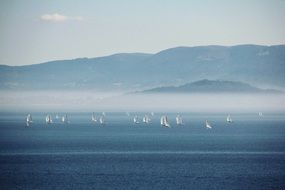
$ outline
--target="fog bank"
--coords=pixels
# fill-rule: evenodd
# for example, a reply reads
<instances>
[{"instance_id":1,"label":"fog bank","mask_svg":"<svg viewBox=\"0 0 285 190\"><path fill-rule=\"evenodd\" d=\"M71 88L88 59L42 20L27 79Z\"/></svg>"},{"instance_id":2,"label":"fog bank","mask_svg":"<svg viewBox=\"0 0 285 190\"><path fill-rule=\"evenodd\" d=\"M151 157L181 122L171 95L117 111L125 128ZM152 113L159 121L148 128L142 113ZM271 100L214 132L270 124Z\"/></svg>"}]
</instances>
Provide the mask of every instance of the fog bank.
<instances>
[{"instance_id":1,"label":"fog bank","mask_svg":"<svg viewBox=\"0 0 285 190\"><path fill-rule=\"evenodd\" d=\"M265 112L285 112L285 95L283 94L268 95L246 94L131 94L125 95L118 93L107 93L91 91L27 91L23 92L7 91L0 91L0 111L4 112L7 111L11 112L16 111L50 111L54 112L65 111L77 112L92 111L159 111L192 112L256 112L260 111Z\"/></svg>"}]
</instances>

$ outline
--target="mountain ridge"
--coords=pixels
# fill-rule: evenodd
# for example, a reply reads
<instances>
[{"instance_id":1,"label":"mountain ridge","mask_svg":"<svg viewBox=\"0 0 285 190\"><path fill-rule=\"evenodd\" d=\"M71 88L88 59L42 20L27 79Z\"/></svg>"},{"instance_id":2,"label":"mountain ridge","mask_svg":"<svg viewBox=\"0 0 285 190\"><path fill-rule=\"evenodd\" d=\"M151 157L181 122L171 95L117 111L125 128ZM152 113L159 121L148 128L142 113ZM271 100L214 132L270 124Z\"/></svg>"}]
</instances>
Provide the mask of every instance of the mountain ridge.
<instances>
[{"instance_id":1,"label":"mountain ridge","mask_svg":"<svg viewBox=\"0 0 285 190\"><path fill-rule=\"evenodd\" d=\"M45 89L85 89L108 90L128 90L126 91L140 90L169 85L178 85L203 79L216 80L242 81L259 86L267 86L277 88L285 88L285 45L264 46L260 45L248 45L226 46L211 45L209 46L194 46L192 47L182 46L166 49L154 54L140 53L121 53L94 58L80 58L68 60L58 60L37 64L21 66L14 66L0 65L0 89L34 89L38 90Z\"/></svg>"}]
</instances>

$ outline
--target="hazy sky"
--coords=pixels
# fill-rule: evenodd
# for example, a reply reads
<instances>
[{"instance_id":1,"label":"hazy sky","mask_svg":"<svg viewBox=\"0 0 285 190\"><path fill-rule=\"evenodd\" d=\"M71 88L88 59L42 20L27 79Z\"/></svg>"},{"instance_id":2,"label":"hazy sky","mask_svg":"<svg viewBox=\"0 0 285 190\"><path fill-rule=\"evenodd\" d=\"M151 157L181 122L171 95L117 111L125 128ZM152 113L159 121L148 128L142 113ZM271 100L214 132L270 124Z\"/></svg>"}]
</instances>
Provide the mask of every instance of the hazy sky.
<instances>
[{"instance_id":1,"label":"hazy sky","mask_svg":"<svg viewBox=\"0 0 285 190\"><path fill-rule=\"evenodd\" d=\"M145 52L154 53L167 48L178 46L190 46L214 44L219 45L252 44L272 45L277 44L285 44L285 0L191 0L83 0L65 0L60 1L52 0L0 0L0 64L13 65L31 64L60 59L69 59L81 57L96 57L121 52Z\"/></svg>"}]
</instances>

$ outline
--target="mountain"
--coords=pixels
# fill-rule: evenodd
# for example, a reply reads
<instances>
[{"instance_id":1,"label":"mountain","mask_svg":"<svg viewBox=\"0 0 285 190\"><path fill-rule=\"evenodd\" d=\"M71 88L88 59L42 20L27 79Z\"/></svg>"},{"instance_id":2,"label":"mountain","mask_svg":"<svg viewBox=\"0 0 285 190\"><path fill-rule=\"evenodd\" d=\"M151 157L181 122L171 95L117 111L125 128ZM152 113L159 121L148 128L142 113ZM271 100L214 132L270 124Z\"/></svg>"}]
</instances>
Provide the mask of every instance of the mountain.
<instances>
[{"instance_id":1,"label":"mountain","mask_svg":"<svg viewBox=\"0 0 285 190\"><path fill-rule=\"evenodd\" d=\"M211 80L203 79L205 80L200 80L195 82L189 83L179 86L175 87L175 86L160 87L147 90L140 92L141 93L281 93L281 91L270 89L261 89L248 84L247 83L232 81Z\"/></svg>"},{"instance_id":2,"label":"mountain","mask_svg":"<svg viewBox=\"0 0 285 190\"><path fill-rule=\"evenodd\" d=\"M143 61L150 56L149 54L137 53L124 53L122 54L115 54L110 56L87 59L89 58L81 58L70 60L65 60L53 61L40 64L21 66L17 66L13 67L4 65L0 65L0 89L70 89L74 90L79 89L106 89L120 87L121 81L127 82L131 78L133 78L137 75L131 70L136 70L136 63ZM131 83L124 84L128 87Z\"/></svg>"},{"instance_id":3,"label":"mountain","mask_svg":"<svg viewBox=\"0 0 285 190\"><path fill-rule=\"evenodd\" d=\"M130 91L147 89L162 86L175 85L175 86L203 79L218 80L241 81L260 86L278 88L285 88L285 45L266 46L252 45L239 45L237 46L207 46L185 47L178 47L164 50L155 54L133 53L114 54L109 56L94 58L82 58L70 60L65 60L53 61L39 64L22 66L12 66L0 65L0 89L67 89L122 90Z\"/></svg>"}]
</instances>

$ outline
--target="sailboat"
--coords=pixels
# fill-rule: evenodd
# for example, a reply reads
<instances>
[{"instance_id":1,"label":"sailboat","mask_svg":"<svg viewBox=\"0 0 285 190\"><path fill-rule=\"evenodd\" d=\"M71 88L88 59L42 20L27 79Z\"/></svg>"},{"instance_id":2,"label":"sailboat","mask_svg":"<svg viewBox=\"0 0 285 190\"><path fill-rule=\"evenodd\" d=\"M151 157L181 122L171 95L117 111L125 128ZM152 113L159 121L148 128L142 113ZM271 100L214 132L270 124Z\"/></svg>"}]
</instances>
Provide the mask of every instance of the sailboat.
<instances>
[{"instance_id":1,"label":"sailboat","mask_svg":"<svg viewBox=\"0 0 285 190\"><path fill-rule=\"evenodd\" d=\"M68 124L69 122L67 114L66 114L62 117L62 121L64 124Z\"/></svg>"},{"instance_id":2,"label":"sailboat","mask_svg":"<svg viewBox=\"0 0 285 190\"><path fill-rule=\"evenodd\" d=\"M138 117L139 116L135 116L133 120L135 124L139 124L140 123Z\"/></svg>"},{"instance_id":3,"label":"sailboat","mask_svg":"<svg viewBox=\"0 0 285 190\"><path fill-rule=\"evenodd\" d=\"M143 118L143 122L147 124L150 123L151 120L149 116L147 115L146 114Z\"/></svg>"},{"instance_id":4,"label":"sailboat","mask_svg":"<svg viewBox=\"0 0 285 190\"><path fill-rule=\"evenodd\" d=\"M161 122L161 126L169 128L171 127L168 121L168 120L167 116L162 116L160 122Z\"/></svg>"},{"instance_id":5,"label":"sailboat","mask_svg":"<svg viewBox=\"0 0 285 190\"><path fill-rule=\"evenodd\" d=\"M212 127L206 119L206 125L205 123L206 128L211 129L212 129Z\"/></svg>"},{"instance_id":6,"label":"sailboat","mask_svg":"<svg viewBox=\"0 0 285 190\"><path fill-rule=\"evenodd\" d=\"M226 120L228 123L232 123L233 121L231 117L230 116L229 114L226 119Z\"/></svg>"},{"instance_id":7,"label":"sailboat","mask_svg":"<svg viewBox=\"0 0 285 190\"><path fill-rule=\"evenodd\" d=\"M154 116L154 112L151 112L151 116Z\"/></svg>"},{"instance_id":8,"label":"sailboat","mask_svg":"<svg viewBox=\"0 0 285 190\"><path fill-rule=\"evenodd\" d=\"M27 127L30 126L33 121L32 122L32 118L31 114L28 114L26 120L26 125Z\"/></svg>"},{"instance_id":9,"label":"sailboat","mask_svg":"<svg viewBox=\"0 0 285 190\"><path fill-rule=\"evenodd\" d=\"M99 119L100 124L105 125L105 118L103 114Z\"/></svg>"},{"instance_id":10,"label":"sailboat","mask_svg":"<svg viewBox=\"0 0 285 190\"><path fill-rule=\"evenodd\" d=\"M91 121L95 123L97 122L97 119L94 112L92 114Z\"/></svg>"},{"instance_id":11,"label":"sailboat","mask_svg":"<svg viewBox=\"0 0 285 190\"><path fill-rule=\"evenodd\" d=\"M47 124L51 124L52 123L52 119L51 115L47 115L46 118L46 122Z\"/></svg>"},{"instance_id":12,"label":"sailboat","mask_svg":"<svg viewBox=\"0 0 285 190\"><path fill-rule=\"evenodd\" d=\"M182 126L180 125L184 125L182 118L180 115L177 115L176 118L176 124Z\"/></svg>"},{"instance_id":13,"label":"sailboat","mask_svg":"<svg viewBox=\"0 0 285 190\"><path fill-rule=\"evenodd\" d=\"M260 112L257 114L261 117L264 115L262 114L264 113Z\"/></svg>"}]
</instances>

